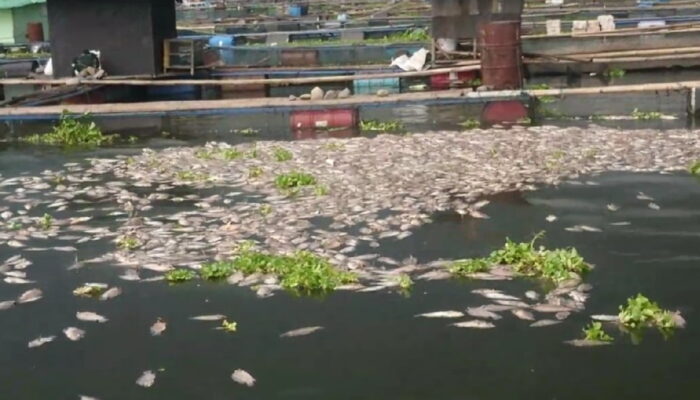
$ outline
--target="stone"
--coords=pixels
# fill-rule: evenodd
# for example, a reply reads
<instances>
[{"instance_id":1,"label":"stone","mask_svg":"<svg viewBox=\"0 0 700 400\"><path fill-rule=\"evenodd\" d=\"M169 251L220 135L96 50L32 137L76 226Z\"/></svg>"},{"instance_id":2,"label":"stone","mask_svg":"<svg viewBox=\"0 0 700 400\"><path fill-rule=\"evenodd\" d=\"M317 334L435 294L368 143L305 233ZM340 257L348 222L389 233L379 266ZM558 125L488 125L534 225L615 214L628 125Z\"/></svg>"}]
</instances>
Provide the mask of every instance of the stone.
<instances>
[{"instance_id":1,"label":"stone","mask_svg":"<svg viewBox=\"0 0 700 400\"><path fill-rule=\"evenodd\" d=\"M297 98L300 100L310 100L312 99L311 94L303 94Z\"/></svg>"},{"instance_id":2,"label":"stone","mask_svg":"<svg viewBox=\"0 0 700 400\"><path fill-rule=\"evenodd\" d=\"M311 90L310 95L310 99L313 100L322 100L324 97L324 90L319 87L315 87Z\"/></svg>"},{"instance_id":3,"label":"stone","mask_svg":"<svg viewBox=\"0 0 700 400\"><path fill-rule=\"evenodd\" d=\"M345 88L338 93L338 98L341 99L349 98L351 95L350 89L349 88Z\"/></svg>"},{"instance_id":4,"label":"stone","mask_svg":"<svg viewBox=\"0 0 700 400\"><path fill-rule=\"evenodd\" d=\"M376 94L379 97L387 97L389 96L389 92L385 89L381 89L377 91Z\"/></svg>"},{"instance_id":5,"label":"stone","mask_svg":"<svg viewBox=\"0 0 700 400\"><path fill-rule=\"evenodd\" d=\"M297 97L293 95L289 95L289 100L292 101L296 101L297 99Z\"/></svg>"},{"instance_id":6,"label":"stone","mask_svg":"<svg viewBox=\"0 0 700 400\"><path fill-rule=\"evenodd\" d=\"M329 90L325 93L324 98L324 100L330 100L337 99L338 97L338 92L334 90Z\"/></svg>"},{"instance_id":7,"label":"stone","mask_svg":"<svg viewBox=\"0 0 700 400\"><path fill-rule=\"evenodd\" d=\"M488 85L482 85L478 87L477 87L476 91L479 92L493 91L493 87Z\"/></svg>"}]
</instances>

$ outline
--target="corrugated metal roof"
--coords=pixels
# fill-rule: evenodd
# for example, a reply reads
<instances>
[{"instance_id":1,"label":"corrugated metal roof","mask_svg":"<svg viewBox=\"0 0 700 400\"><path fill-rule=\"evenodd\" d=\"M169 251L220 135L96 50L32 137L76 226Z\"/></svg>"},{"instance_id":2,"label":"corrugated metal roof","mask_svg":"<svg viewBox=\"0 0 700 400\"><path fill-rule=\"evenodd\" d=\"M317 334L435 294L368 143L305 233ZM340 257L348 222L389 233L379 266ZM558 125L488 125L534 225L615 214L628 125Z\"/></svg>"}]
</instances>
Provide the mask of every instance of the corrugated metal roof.
<instances>
[{"instance_id":1,"label":"corrugated metal roof","mask_svg":"<svg viewBox=\"0 0 700 400\"><path fill-rule=\"evenodd\" d=\"M33 4L38 4L47 2L44 0L0 0L0 9L7 9L21 7Z\"/></svg>"}]
</instances>

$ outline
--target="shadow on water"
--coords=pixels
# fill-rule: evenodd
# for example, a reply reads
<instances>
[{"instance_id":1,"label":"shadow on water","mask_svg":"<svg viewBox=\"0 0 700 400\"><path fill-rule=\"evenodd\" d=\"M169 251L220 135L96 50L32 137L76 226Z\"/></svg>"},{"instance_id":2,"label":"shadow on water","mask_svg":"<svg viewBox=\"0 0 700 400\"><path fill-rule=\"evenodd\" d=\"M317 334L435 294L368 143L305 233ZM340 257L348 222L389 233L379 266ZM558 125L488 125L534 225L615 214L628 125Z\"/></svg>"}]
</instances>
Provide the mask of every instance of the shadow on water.
<instances>
[{"instance_id":1,"label":"shadow on water","mask_svg":"<svg viewBox=\"0 0 700 400\"><path fill-rule=\"evenodd\" d=\"M557 326L535 329L507 314L492 331L450 328L445 320L414 319L414 314L486 304L469 290L491 286L519 296L526 290L539 288L533 281L492 282L464 281L418 282L409 298L393 293L335 293L323 299L296 298L282 293L261 301L251 289L199 282L172 287L162 282L137 283L118 280L121 269L108 265L90 265L76 271L66 269L75 262L73 253L21 251L33 264L27 270L46 295L41 301L0 312L0 376L4 399L76 398L79 393L103 398L244 399L497 399L531 398L548 399L693 398L700 390L696 375L700 366L699 325L694 322L700 303L696 282L700 281L700 210L700 182L684 174L675 175L611 173L529 193L508 193L496 196L484 210L491 219L474 220L451 214L435 215L434 222L416 229L413 236L401 241L383 240L378 252L398 259L412 255L423 261L483 256L501 245L506 237L526 241L542 229L548 233L541 243L549 247L575 246L597 268L586 278L594 287L586 310ZM590 314L616 313L618 304L640 291L669 308L680 308L689 322L688 328L667 341L650 332L638 347L620 335L614 345L600 348L572 348L561 342L578 337ZM122 287L125 293L109 302L73 297L70 291L86 282L103 282ZM188 320L195 315L221 313L238 322L239 331L231 335L214 329L216 323ZM114 245L104 240L77 245L80 259L95 257ZM254 388L245 388L230 381L230 373L239 367L247 370L259 380ZM279 338L281 332L309 325L323 325L325 329L307 337ZM136 378L146 369L160 370L155 385L148 390L134 385ZM98 312L110 319L102 325L75 320L77 310ZM70 343L60 333L68 325L87 330L85 339ZM0 300L10 299L29 288L0 283ZM163 337L151 337L148 328L160 316L169 323ZM60 336L56 341L35 349L27 349L27 341L49 334ZM602 228L601 233L569 232L564 228L581 223ZM661 210L653 210L635 196L641 191L654 198ZM21 252L4 246L0 250L1 260ZM2 163L4 177L21 173ZM609 202L621 206L615 213L605 207ZM559 216L555 222L545 222L549 214ZM630 225L610 225L624 220Z\"/></svg>"}]
</instances>

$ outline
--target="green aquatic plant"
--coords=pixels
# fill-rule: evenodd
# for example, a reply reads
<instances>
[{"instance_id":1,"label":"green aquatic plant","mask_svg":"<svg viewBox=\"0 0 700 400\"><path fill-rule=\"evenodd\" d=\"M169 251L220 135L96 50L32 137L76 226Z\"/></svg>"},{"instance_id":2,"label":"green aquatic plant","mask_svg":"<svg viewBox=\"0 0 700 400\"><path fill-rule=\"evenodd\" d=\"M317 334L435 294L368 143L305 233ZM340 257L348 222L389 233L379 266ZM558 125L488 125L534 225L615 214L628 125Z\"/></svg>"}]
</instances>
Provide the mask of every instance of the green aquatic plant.
<instances>
[{"instance_id":1,"label":"green aquatic plant","mask_svg":"<svg viewBox=\"0 0 700 400\"><path fill-rule=\"evenodd\" d=\"M253 128L245 128L243 129L235 129L234 132L235 134L239 134L243 136L254 136L259 134L260 132L261 131Z\"/></svg>"},{"instance_id":2,"label":"green aquatic plant","mask_svg":"<svg viewBox=\"0 0 700 400\"><path fill-rule=\"evenodd\" d=\"M46 230L52 229L51 228L53 224L53 217L50 215L45 213L40 219L38 223L41 229Z\"/></svg>"},{"instance_id":3,"label":"green aquatic plant","mask_svg":"<svg viewBox=\"0 0 700 400\"><path fill-rule=\"evenodd\" d=\"M211 178L209 174L202 172L198 172L190 170L181 170L176 173L176 179L183 181L205 181Z\"/></svg>"},{"instance_id":4,"label":"green aquatic plant","mask_svg":"<svg viewBox=\"0 0 700 400\"><path fill-rule=\"evenodd\" d=\"M20 141L31 144L42 145L51 145L69 147L93 147L113 143L115 135L104 135L97 125L90 118L88 114L77 116L64 112L61 116L58 124L54 126L51 132L43 134L36 134L19 139Z\"/></svg>"},{"instance_id":5,"label":"green aquatic plant","mask_svg":"<svg viewBox=\"0 0 700 400\"><path fill-rule=\"evenodd\" d=\"M20 223L16 221L12 221L7 224L8 229L14 231L22 229L23 225Z\"/></svg>"},{"instance_id":6,"label":"green aquatic plant","mask_svg":"<svg viewBox=\"0 0 700 400\"><path fill-rule=\"evenodd\" d=\"M264 172L262 168L257 166L249 168L248 173L248 177L251 178L256 178L260 177L263 173Z\"/></svg>"},{"instance_id":7,"label":"green aquatic plant","mask_svg":"<svg viewBox=\"0 0 700 400\"><path fill-rule=\"evenodd\" d=\"M619 68L608 68L603 74L605 77L610 78L621 78L625 76L627 72L623 69Z\"/></svg>"},{"instance_id":8,"label":"green aquatic plant","mask_svg":"<svg viewBox=\"0 0 700 400\"><path fill-rule=\"evenodd\" d=\"M293 159L293 154L288 150L280 147L276 147L273 151L273 155L276 161L281 162L283 162L288 161Z\"/></svg>"},{"instance_id":9,"label":"green aquatic plant","mask_svg":"<svg viewBox=\"0 0 700 400\"><path fill-rule=\"evenodd\" d=\"M218 261L216 262L209 263L202 265L200 271L200 275L203 279L208 280L219 280L224 279L231 275L233 271L233 265L228 261Z\"/></svg>"},{"instance_id":10,"label":"green aquatic plant","mask_svg":"<svg viewBox=\"0 0 700 400\"><path fill-rule=\"evenodd\" d=\"M689 167L689 172L693 175L700 175L700 160L698 160Z\"/></svg>"},{"instance_id":11,"label":"green aquatic plant","mask_svg":"<svg viewBox=\"0 0 700 400\"><path fill-rule=\"evenodd\" d=\"M403 131L404 127L402 123L398 121L389 121L367 120L360 120L360 130L367 132L396 132Z\"/></svg>"},{"instance_id":12,"label":"green aquatic plant","mask_svg":"<svg viewBox=\"0 0 700 400\"><path fill-rule=\"evenodd\" d=\"M117 246L121 249L129 251L136 249L142 245L138 238L130 235L122 235L117 241Z\"/></svg>"},{"instance_id":13,"label":"green aquatic plant","mask_svg":"<svg viewBox=\"0 0 700 400\"><path fill-rule=\"evenodd\" d=\"M489 259L483 258L478 258L474 259L469 259L457 260L450 264L448 267L449 272L454 275L463 276L468 276L477 273L488 272L492 264Z\"/></svg>"},{"instance_id":14,"label":"green aquatic plant","mask_svg":"<svg viewBox=\"0 0 700 400\"><path fill-rule=\"evenodd\" d=\"M224 319L221 325L221 329L225 331L226 332L233 333L237 331L237 322L233 321L229 322L228 320Z\"/></svg>"},{"instance_id":15,"label":"green aquatic plant","mask_svg":"<svg viewBox=\"0 0 700 400\"><path fill-rule=\"evenodd\" d=\"M661 309L658 304L650 300L641 294L636 296L628 299L626 305L620 307L620 312L618 316L620 323L627 328L632 329L636 329L644 327L655 327L661 330L668 330L676 327L671 311Z\"/></svg>"},{"instance_id":16,"label":"green aquatic plant","mask_svg":"<svg viewBox=\"0 0 700 400\"><path fill-rule=\"evenodd\" d=\"M266 216L270 214L273 210L273 208L271 204L262 204L259 209L260 214L264 216Z\"/></svg>"},{"instance_id":17,"label":"green aquatic plant","mask_svg":"<svg viewBox=\"0 0 700 400\"><path fill-rule=\"evenodd\" d=\"M646 112L638 110L639 109L635 108L632 113L632 117L638 120L646 121L651 120L657 120L661 119L663 115L659 112L653 111Z\"/></svg>"},{"instance_id":18,"label":"green aquatic plant","mask_svg":"<svg viewBox=\"0 0 700 400\"><path fill-rule=\"evenodd\" d=\"M483 83L481 79L479 78L475 78L468 81L466 82L467 86L475 88L483 85Z\"/></svg>"},{"instance_id":19,"label":"green aquatic plant","mask_svg":"<svg viewBox=\"0 0 700 400\"><path fill-rule=\"evenodd\" d=\"M225 160L230 161L241 158L244 156L244 152L241 151L236 149L231 148L225 148L227 149L222 149L219 153L221 158Z\"/></svg>"},{"instance_id":20,"label":"green aquatic plant","mask_svg":"<svg viewBox=\"0 0 700 400\"><path fill-rule=\"evenodd\" d=\"M399 288L403 290L409 290L413 287L414 283L410 276L407 274L400 274L397 278L397 283Z\"/></svg>"},{"instance_id":21,"label":"green aquatic plant","mask_svg":"<svg viewBox=\"0 0 700 400\"><path fill-rule=\"evenodd\" d=\"M517 243L507 239L504 247L493 252L489 258L492 263L511 266L516 272L523 275L548 279L555 282L563 281L584 273L590 270L590 265L586 263L574 248L550 250L535 246L536 241L542 237L544 233L539 233L529 242Z\"/></svg>"},{"instance_id":22,"label":"green aquatic plant","mask_svg":"<svg viewBox=\"0 0 700 400\"><path fill-rule=\"evenodd\" d=\"M275 179L275 184L277 188L282 189L292 189L299 188L305 186L309 186L317 184L316 178L312 175L306 173L300 172L291 172L287 173L278 175Z\"/></svg>"},{"instance_id":23,"label":"green aquatic plant","mask_svg":"<svg viewBox=\"0 0 700 400\"><path fill-rule=\"evenodd\" d=\"M480 121L474 118L468 118L467 120L457 123L466 130L470 130L479 128L481 125Z\"/></svg>"},{"instance_id":24,"label":"green aquatic plant","mask_svg":"<svg viewBox=\"0 0 700 400\"><path fill-rule=\"evenodd\" d=\"M195 151L194 156L199 159L204 160L210 160L214 158L214 152L210 150L205 148L202 148Z\"/></svg>"},{"instance_id":25,"label":"green aquatic plant","mask_svg":"<svg viewBox=\"0 0 700 400\"><path fill-rule=\"evenodd\" d=\"M332 151L337 151L342 150L346 147L341 143L329 142L327 143L325 143L323 147L327 150Z\"/></svg>"},{"instance_id":26,"label":"green aquatic plant","mask_svg":"<svg viewBox=\"0 0 700 400\"><path fill-rule=\"evenodd\" d=\"M195 278L198 275L193 271L189 269L181 268L169 271L165 275L165 279L170 283L181 283L189 281Z\"/></svg>"},{"instance_id":27,"label":"green aquatic plant","mask_svg":"<svg viewBox=\"0 0 700 400\"><path fill-rule=\"evenodd\" d=\"M584 339L590 341L611 342L614 340L613 337L606 333L602 326L602 323L598 322L593 322L583 329Z\"/></svg>"},{"instance_id":28,"label":"green aquatic plant","mask_svg":"<svg viewBox=\"0 0 700 400\"><path fill-rule=\"evenodd\" d=\"M310 294L330 291L343 284L356 281L355 275L347 272L341 271L332 266L329 261L312 253L304 251L297 252L290 255L275 255L246 249L242 249L236 258L227 263L234 269L248 275L256 273L278 275L281 284L285 289L302 294Z\"/></svg>"},{"instance_id":29,"label":"green aquatic plant","mask_svg":"<svg viewBox=\"0 0 700 400\"><path fill-rule=\"evenodd\" d=\"M328 195L330 191L327 185L317 184L314 188L314 192L316 196L324 196Z\"/></svg>"},{"instance_id":30,"label":"green aquatic plant","mask_svg":"<svg viewBox=\"0 0 700 400\"><path fill-rule=\"evenodd\" d=\"M80 297L99 297L102 293L106 291L107 287L105 286L94 284L86 284L73 290L73 295Z\"/></svg>"},{"instance_id":31,"label":"green aquatic plant","mask_svg":"<svg viewBox=\"0 0 700 400\"><path fill-rule=\"evenodd\" d=\"M528 84L526 87L527 89L532 90L546 90L551 89L550 85L549 85L545 83L541 83L537 84Z\"/></svg>"}]
</instances>

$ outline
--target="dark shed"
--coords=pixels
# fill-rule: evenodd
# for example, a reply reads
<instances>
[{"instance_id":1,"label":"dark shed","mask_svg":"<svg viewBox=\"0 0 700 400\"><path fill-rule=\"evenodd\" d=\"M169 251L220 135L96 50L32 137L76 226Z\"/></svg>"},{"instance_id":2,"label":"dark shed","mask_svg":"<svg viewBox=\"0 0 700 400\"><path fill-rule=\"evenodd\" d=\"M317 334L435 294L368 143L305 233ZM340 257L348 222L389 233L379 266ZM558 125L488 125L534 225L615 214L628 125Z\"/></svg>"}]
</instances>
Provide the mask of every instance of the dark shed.
<instances>
[{"instance_id":1,"label":"dark shed","mask_svg":"<svg viewBox=\"0 0 700 400\"><path fill-rule=\"evenodd\" d=\"M513 21L520 20L523 9L524 0L432 0L432 35L436 38L458 39L475 38L478 23L496 21Z\"/></svg>"},{"instance_id":2,"label":"dark shed","mask_svg":"<svg viewBox=\"0 0 700 400\"><path fill-rule=\"evenodd\" d=\"M48 14L51 38L54 75L58 77L72 76L71 63L84 49L100 50L103 67L111 75L123 75L156 74L162 72L163 58L163 39L177 37L175 6L174 0L48 0Z\"/></svg>"}]
</instances>

